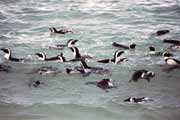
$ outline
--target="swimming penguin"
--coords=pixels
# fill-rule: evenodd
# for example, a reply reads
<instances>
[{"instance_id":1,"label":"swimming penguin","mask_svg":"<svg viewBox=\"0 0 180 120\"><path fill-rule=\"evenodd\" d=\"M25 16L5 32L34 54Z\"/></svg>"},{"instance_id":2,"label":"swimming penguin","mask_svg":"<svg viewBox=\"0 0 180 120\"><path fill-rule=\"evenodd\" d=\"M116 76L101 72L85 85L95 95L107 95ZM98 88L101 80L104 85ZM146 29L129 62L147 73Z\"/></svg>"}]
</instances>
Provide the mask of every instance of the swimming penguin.
<instances>
[{"instance_id":1,"label":"swimming penguin","mask_svg":"<svg viewBox=\"0 0 180 120\"><path fill-rule=\"evenodd\" d=\"M154 101L152 99L145 97L138 97L140 98L130 96L130 97L124 100L124 102L138 103L139 103L150 101Z\"/></svg>"},{"instance_id":2,"label":"swimming penguin","mask_svg":"<svg viewBox=\"0 0 180 120\"><path fill-rule=\"evenodd\" d=\"M87 82L85 83L86 85L93 84L102 89L107 89L116 88L113 84L113 83L112 79L106 78L104 79L100 80L102 81L96 82Z\"/></svg>"},{"instance_id":3,"label":"swimming penguin","mask_svg":"<svg viewBox=\"0 0 180 120\"><path fill-rule=\"evenodd\" d=\"M88 55L81 55L78 48L76 47L70 47L71 51L72 51L75 58L69 61L73 61L71 62L75 61L79 61L86 58L89 59L93 58L92 57Z\"/></svg>"},{"instance_id":4,"label":"swimming penguin","mask_svg":"<svg viewBox=\"0 0 180 120\"><path fill-rule=\"evenodd\" d=\"M56 28L52 27L53 28L49 28L50 32L52 33L61 34L65 34L69 32L73 33L73 31L71 30L65 29L57 30Z\"/></svg>"},{"instance_id":5,"label":"swimming penguin","mask_svg":"<svg viewBox=\"0 0 180 120\"><path fill-rule=\"evenodd\" d=\"M152 71L150 71L142 69L143 70L138 70L133 73L131 80L128 81L130 82L135 81L133 82L138 82L139 79L144 79L148 81L149 82L151 81L149 80L155 76L155 73Z\"/></svg>"},{"instance_id":6,"label":"swimming penguin","mask_svg":"<svg viewBox=\"0 0 180 120\"><path fill-rule=\"evenodd\" d=\"M128 46L124 45L114 42L113 41L112 46L117 47L123 49L135 49L136 45L137 44L133 43Z\"/></svg>"},{"instance_id":7,"label":"swimming penguin","mask_svg":"<svg viewBox=\"0 0 180 120\"><path fill-rule=\"evenodd\" d=\"M21 62L25 60L21 58L16 58L12 57L11 53L12 55L11 50L10 48L3 48L1 49L0 50L1 50L6 54L4 55L5 59L7 59L8 61Z\"/></svg>"},{"instance_id":8,"label":"swimming penguin","mask_svg":"<svg viewBox=\"0 0 180 120\"><path fill-rule=\"evenodd\" d=\"M47 58L46 54L43 52L39 53L35 53L35 55L37 55L39 60L46 61L59 61L59 55L58 55L54 57Z\"/></svg>"},{"instance_id":9,"label":"swimming penguin","mask_svg":"<svg viewBox=\"0 0 180 120\"><path fill-rule=\"evenodd\" d=\"M173 54L169 52L166 52L156 51L154 46L149 46L149 52L150 50L149 54L152 56L161 56L165 53L167 53L171 56L173 56Z\"/></svg>"},{"instance_id":10,"label":"swimming penguin","mask_svg":"<svg viewBox=\"0 0 180 120\"><path fill-rule=\"evenodd\" d=\"M169 30L160 30L156 32L156 36L161 36L166 34L170 32Z\"/></svg>"},{"instance_id":11,"label":"swimming penguin","mask_svg":"<svg viewBox=\"0 0 180 120\"><path fill-rule=\"evenodd\" d=\"M121 60L120 56L124 53L124 51L118 50L114 53L114 58L112 59L107 59L99 60L96 62L103 63L115 63L116 64L124 62L122 61L126 61L129 59L125 58L122 58Z\"/></svg>"},{"instance_id":12,"label":"swimming penguin","mask_svg":"<svg viewBox=\"0 0 180 120\"><path fill-rule=\"evenodd\" d=\"M76 43L78 40L73 39L69 39L66 44L60 44L53 46L49 46L49 48L53 48L58 50L62 50L66 47L74 47Z\"/></svg>"},{"instance_id":13,"label":"swimming penguin","mask_svg":"<svg viewBox=\"0 0 180 120\"><path fill-rule=\"evenodd\" d=\"M162 53L161 52L157 52L155 51L155 47L153 46L149 46L150 53L149 51L150 55L161 55Z\"/></svg>"},{"instance_id":14,"label":"swimming penguin","mask_svg":"<svg viewBox=\"0 0 180 120\"><path fill-rule=\"evenodd\" d=\"M37 88L38 87L42 84L44 84L44 83L38 80L34 80L36 81L31 81L33 82L29 83L29 87L33 87Z\"/></svg>"},{"instance_id":15,"label":"swimming penguin","mask_svg":"<svg viewBox=\"0 0 180 120\"><path fill-rule=\"evenodd\" d=\"M166 64L169 65L178 65L179 66L180 65L180 61L174 58L171 58L169 54L170 53L164 53L163 56Z\"/></svg>"}]
</instances>

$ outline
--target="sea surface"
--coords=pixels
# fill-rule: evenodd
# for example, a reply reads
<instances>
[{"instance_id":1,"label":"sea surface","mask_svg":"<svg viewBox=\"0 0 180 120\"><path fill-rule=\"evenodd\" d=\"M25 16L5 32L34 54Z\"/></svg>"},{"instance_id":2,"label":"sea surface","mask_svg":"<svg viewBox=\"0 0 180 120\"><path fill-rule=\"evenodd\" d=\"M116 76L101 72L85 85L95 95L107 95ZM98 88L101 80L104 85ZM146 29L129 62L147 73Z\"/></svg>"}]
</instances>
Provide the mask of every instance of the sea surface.
<instances>
[{"instance_id":1,"label":"sea surface","mask_svg":"<svg viewBox=\"0 0 180 120\"><path fill-rule=\"evenodd\" d=\"M0 51L0 64L6 65L10 66L9 72L0 72L0 120L180 120L180 69L169 70L162 56L150 56L148 47L152 45L155 46L157 51L166 51L169 45L162 42L165 39L180 39L180 0L0 0L0 48L7 47L12 48L12 56L16 57L29 59L29 61L17 63L13 62L8 62L3 58L4 53ZM64 44L70 39L78 39L77 46L82 53L91 55L94 58L87 61L90 66L102 67L110 70L110 74L91 74L88 76L83 76L78 74L74 75L67 75L64 68L72 68L76 66L80 66L78 62L72 63L44 62L38 60L34 54L38 52L45 52L48 57L55 56L63 51L65 58L70 59L74 57L69 47L62 50L49 49L49 47L58 44ZM128 61L121 64L100 64L95 61L105 58L112 58L114 53L118 49L112 46L113 41L126 45L133 43L137 43L136 50L125 50L123 56L128 58ZM141 69L147 69L155 72L155 76L149 83L145 80L141 80L136 83L132 82L128 82L135 71ZM111 78L117 88L110 89L106 91L99 88L94 85L86 85L85 83L91 81L99 81L105 78ZM62 72L57 74L47 75L40 75L33 71L43 66L49 66L57 68ZM154 100L139 104L133 103L126 103L122 101L130 96L143 97L148 97ZM49 29L51 27L71 29L75 32L62 35L51 35ZM171 33L161 36L156 36L155 31L169 29ZM29 86L31 83L37 80L44 82L38 87ZM170 51L175 54L175 58L180 59L180 51Z\"/></svg>"}]
</instances>

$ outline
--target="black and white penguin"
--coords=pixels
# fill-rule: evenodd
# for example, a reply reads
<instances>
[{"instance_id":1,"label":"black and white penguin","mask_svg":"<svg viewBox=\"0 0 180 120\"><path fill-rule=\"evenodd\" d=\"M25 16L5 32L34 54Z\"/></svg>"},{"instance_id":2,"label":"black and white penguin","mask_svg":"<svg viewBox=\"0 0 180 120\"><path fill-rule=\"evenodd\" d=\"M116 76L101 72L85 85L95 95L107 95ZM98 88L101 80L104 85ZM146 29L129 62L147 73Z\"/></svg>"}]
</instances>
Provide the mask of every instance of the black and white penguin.
<instances>
[{"instance_id":1,"label":"black and white penguin","mask_svg":"<svg viewBox=\"0 0 180 120\"><path fill-rule=\"evenodd\" d=\"M167 52L156 51L155 47L153 46L149 46L149 54L152 56L161 56L165 53L167 53L171 56L173 56L173 53Z\"/></svg>"},{"instance_id":2,"label":"black and white penguin","mask_svg":"<svg viewBox=\"0 0 180 120\"><path fill-rule=\"evenodd\" d=\"M49 28L50 32L52 33L61 34L65 34L70 32L73 33L73 31L71 30L65 29L57 30L56 28L52 27L53 28Z\"/></svg>"},{"instance_id":3,"label":"black and white penguin","mask_svg":"<svg viewBox=\"0 0 180 120\"><path fill-rule=\"evenodd\" d=\"M149 54L153 56L162 56L163 52L162 52L158 51L160 52L156 51L156 50L154 46L149 46Z\"/></svg>"},{"instance_id":4,"label":"black and white penguin","mask_svg":"<svg viewBox=\"0 0 180 120\"><path fill-rule=\"evenodd\" d=\"M133 82L138 82L139 79L144 79L148 81L149 82L151 81L149 80L155 76L155 73L152 71L150 71L142 69L143 70L138 70L133 73L131 80L128 81L130 82L135 81Z\"/></svg>"},{"instance_id":5,"label":"black and white penguin","mask_svg":"<svg viewBox=\"0 0 180 120\"><path fill-rule=\"evenodd\" d=\"M91 84L95 85L100 88L103 89L107 89L116 88L113 83L113 80L108 78L104 79L100 80L102 81L96 82L88 82L84 83L87 85Z\"/></svg>"},{"instance_id":6,"label":"black and white penguin","mask_svg":"<svg viewBox=\"0 0 180 120\"><path fill-rule=\"evenodd\" d=\"M161 55L161 52L156 52L155 47L153 46L149 46L149 51L150 55Z\"/></svg>"},{"instance_id":7,"label":"black and white penguin","mask_svg":"<svg viewBox=\"0 0 180 120\"><path fill-rule=\"evenodd\" d=\"M169 53L164 53L163 56L166 64L169 65L180 65L180 61L174 58L171 58Z\"/></svg>"},{"instance_id":8,"label":"black and white penguin","mask_svg":"<svg viewBox=\"0 0 180 120\"><path fill-rule=\"evenodd\" d=\"M137 98L139 97L134 97L130 96L130 97L124 100L124 102L138 103L146 102L151 101L152 101L154 100L147 97L141 97Z\"/></svg>"},{"instance_id":9,"label":"black and white penguin","mask_svg":"<svg viewBox=\"0 0 180 120\"><path fill-rule=\"evenodd\" d=\"M169 30L159 30L156 32L156 36L161 36L166 34L170 32Z\"/></svg>"},{"instance_id":10,"label":"black and white penguin","mask_svg":"<svg viewBox=\"0 0 180 120\"><path fill-rule=\"evenodd\" d=\"M20 58L16 58L12 57L11 53L12 55L12 53L10 48L4 48L0 49L1 50L5 53L4 58L5 56L5 59L9 61L20 62L24 61L24 59Z\"/></svg>"},{"instance_id":11,"label":"black and white penguin","mask_svg":"<svg viewBox=\"0 0 180 120\"><path fill-rule=\"evenodd\" d=\"M128 46L124 45L114 42L113 41L112 46L117 47L121 49L135 49L136 45L137 44L133 43Z\"/></svg>"},{"instance_id":12,"label":"black and white penguin","mask_svg":"<svg viewBox=\"0 0 180 120\"><path fill-rule=\"evenodd\" d=\"M96 62L103 63L115 63L116 64L121 63L128 60L127 58L120 58L120 57L124 52L125 51L117 50L114 54L114 58L112 59L107 59L99 60Z\"/></svg>"},{"instance_id":13,"label":"black and white penguin","mask_svg":"<svg viewBox=\"0 0 180 120\"><path fill-rule=\"evenodd\" d=\"M40 87L41 84L45 84L44 83L38 80L34 80L36 81L31 81L33 82L29 83L29 87L36 87L34 88Z\"/></svg>"},{"instance_id":14,"label":"black and white penguin","mask_svg":"<svg viewBox=\"0 0 180 120\"><path fill-rule=\"evenodd\" d=\"M35 53L35 55L37 55L39 60L46 61L59 61L59 55L58 55L54 57L47 58L46 54L43 52L39 53Z\"/></svg>"},{"instance_id":15,"label":"black and white penguin","mask_svg":"<svg viewBox=\"0 0 180 120\"><path fill-rule=\"evenodd\" d=\"M53 48L58 50L62 50L66 47L74 47L76 43L78 40L73 39L69 39L66 44L60 44L53 46L49 46L49 48Z\"/></svg>"}]
</instances>

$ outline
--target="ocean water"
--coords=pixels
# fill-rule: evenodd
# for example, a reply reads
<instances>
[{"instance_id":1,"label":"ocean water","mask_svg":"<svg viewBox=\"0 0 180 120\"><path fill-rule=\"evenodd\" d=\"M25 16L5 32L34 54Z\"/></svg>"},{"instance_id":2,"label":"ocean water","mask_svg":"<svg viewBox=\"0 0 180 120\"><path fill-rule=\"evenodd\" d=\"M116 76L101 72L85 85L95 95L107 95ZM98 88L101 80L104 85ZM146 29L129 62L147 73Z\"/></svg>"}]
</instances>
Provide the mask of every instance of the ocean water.
<instances>
[{"instance_id":1,"label":"ocean water","mask_svg":"<svg viewBox=\"0 0 180 120\"><path fill-rule=\"evenodd\" d=\"M20 63L8 62L3 59L3 52L0 52L0 63L11 66L9 73L4 72L0 72L0 120L93 120L153 120L180 120L180 69L176 69L171 71L167 71L167 67L164 62L163 58L160 56L153 57L148 55L148 46L154 45L158 51L163 51L167 49L169 45L162 43L163 39L180 39L180 1L176 0L37 0L0 0L0 48L5 47L10 47L13 51L13 56L31 59L31 61ZM67 75L64 68L78 66L80 63L68 63L46 62L38 61L34 54L37 52L45 52L49 56L54 56L62 52L67 59L72 58L72 52L67 48L61 51L49 49L48 45L65 44L67 40L72 38L80 40L76 44L81 53L89 54L94 57L87 63L93 66L102 67L111 70L110 74L99 75L95 74L91 74L86 77L79 75ZM111 45L114 42L125 44L136 43L137 45L136 50L125 50L124 56L130 60L124 63L116 65L112 64L100 64L95 61L104 58L111 58L117 49ZM156 76L152 79L150 83L146 81L140 81L137 83L128 83L134 71L140 69L147 69L155 72ZM99 81L104 78L112 78L116 87L118 88L110 89L107 92L93 85L84 85L89 81ZM29 74L34 70L44 66L51 66L56 67L62 72L58 74L43 76L36 73ZM131 96L144 97L148 97L154 100L141 104L124 103L123 100ZM65 28L71 29L75 32L62 35L50 35L48 28L50 27ZM155 31L169 28L170 33L159 37L154 35ZM29 83L35 80L39 80L45 83L36 88L29 87ZM180 51L173 51L176 59L180 59Z\"/></svg>"}]
</instances>

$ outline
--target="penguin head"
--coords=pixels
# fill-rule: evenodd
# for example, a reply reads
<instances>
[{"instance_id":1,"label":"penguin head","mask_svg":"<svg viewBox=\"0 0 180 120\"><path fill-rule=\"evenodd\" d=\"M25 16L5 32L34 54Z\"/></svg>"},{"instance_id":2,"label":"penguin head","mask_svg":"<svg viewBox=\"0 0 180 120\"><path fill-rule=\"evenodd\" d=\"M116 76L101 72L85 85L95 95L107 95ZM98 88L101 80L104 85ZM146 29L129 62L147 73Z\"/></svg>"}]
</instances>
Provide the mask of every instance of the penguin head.
<instances>
[{"instance_id":1,"label":"penguin head","mask_svg":"<svg viewBox=\"0 0 180 120\"><path fill-rule=\"evenodd\" d=\"M4 53L8 54L12 53L11 52L10 48L1 48L0 51L1 49Z\"/></svg>"},{"instance_id":2,"label":"penguin head","mask_svg":"<svg viewBox=\"0 0 180 120\"><path fill-rule=\"evenodd\" d=\"M120 57L124 52L125 51L117 50L114 54L114 60L115 64L117 64L122 61L119 60L121 60Z\"/></svg>"},{"instance_id":3,"label":"penguin head","mask_svg":"<svg viewBox=\"0 0 180 120\"><path fill-rule=\"evenodd\" d=\"M114 59L118 58L119 57L125 52L121 50L117 50L114 54Z\"/></svg>"},{"instance_id":4,"label":"penguin head","mask_svg":"<svg viewBox=\"0 0 180 120\"><path fill-rule=\"evenodd\" d=\"M153 46L149 46L149 50L155 52L155 47Z\"/></svg>"},{"instance_id":5,"label":"penguin head","mask_svg":"<svg viewBox=\"0 0 180 120\"><path fill-rule=\"evenodd\" d=\"M129 45L129 48L133 49L137 46L135 45L137 44L133 43Z\"/></svg>"},{"instance_id":6,"label":"penguin head","mask_svg":"<svg viewBox=\"0 0 180 120\"><path fill-rule=\"evenodd\" d=\"M78 40L70 39L67 41L67 46L69 47L73 47L76 43Z\"/></svg>"},{"instance_id":7,"label":"penguin head","mask_svg":"<svg viewBox=\"0 0 180 120\"><path fill-rule=\"evenodd\" d=\"M5 53L4 57L9 60L11 56L11 49L9 48L3 48L1 49L0 50L1 50Z\"/></svg>"},{"instance_id":8,"label":"penguin head","mask_svg":"<svg viewBox=\"0 0 180 120\"><path fill-rule=\"evenodd\" d=\"M36 54L39 58L39 60L46 60L46 54L42 52L43 53L35 53L35 56Z\"/></svg>"}]
</instances>

